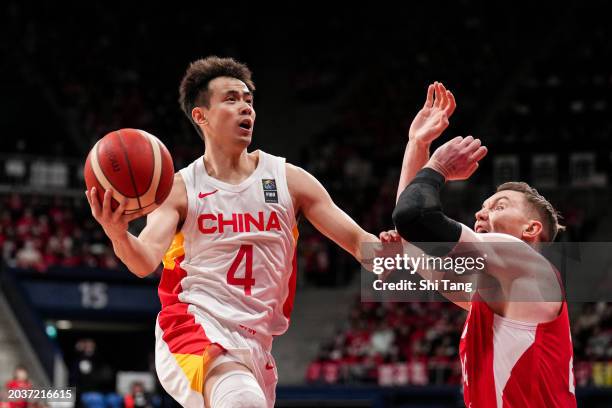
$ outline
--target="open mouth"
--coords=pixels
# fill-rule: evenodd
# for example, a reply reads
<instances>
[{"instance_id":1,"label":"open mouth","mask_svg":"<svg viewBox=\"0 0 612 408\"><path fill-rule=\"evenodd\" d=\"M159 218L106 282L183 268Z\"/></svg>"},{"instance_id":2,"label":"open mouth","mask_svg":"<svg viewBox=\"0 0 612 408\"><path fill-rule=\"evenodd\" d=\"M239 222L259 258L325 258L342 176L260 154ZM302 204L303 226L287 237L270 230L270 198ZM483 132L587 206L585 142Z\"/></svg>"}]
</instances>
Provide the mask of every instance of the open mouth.
<instances>
[{"instance_id":1,"label":"open mouth","mask_svg":"<svg viewBox=\"0 0 612 408\"><path fill-rule=\"evenodd\" d=\"M251 119L244 119L239 123L239 127L246 130L251 130L253 124Z\"/></svg>"},{"instance_id":2,"label":"open mouth","mask_svg":"<svg viewBox=\"0 0 612 408\"><path fill-rule=\"evenodd\" d=\"M484 227L480 226L477 226L475 231L478 233L487 233L490 231L487 231Z\"/></svg>"}]
</instances>

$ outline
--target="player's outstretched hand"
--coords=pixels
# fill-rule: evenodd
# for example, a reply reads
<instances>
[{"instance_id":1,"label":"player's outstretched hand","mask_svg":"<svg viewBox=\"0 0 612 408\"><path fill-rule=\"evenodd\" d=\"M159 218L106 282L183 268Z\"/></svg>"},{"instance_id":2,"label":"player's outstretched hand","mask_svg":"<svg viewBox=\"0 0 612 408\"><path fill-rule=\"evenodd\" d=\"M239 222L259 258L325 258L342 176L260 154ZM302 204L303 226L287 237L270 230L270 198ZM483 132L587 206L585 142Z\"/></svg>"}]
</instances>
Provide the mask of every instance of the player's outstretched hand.
<instances>
[{"instance_id":1,"label":"player's outstretched hand","mask_svg":"<svg viewBox=\"0 0 612 408\"><path fill-rule=\"evenodd\" d=\"M384 231L379 234L380 244L381 242L377 255L379 257L390 257L394 258L398 254L402 254L403 248L402 240L400 236L396 230L390 230L388 231ZM384 272L378 275L380 280L386 281L391 274L395 270L385 268Z\"/></svg>"},{"instance_id":2,"label":"player's outstretched hand","mask_svg":"<svg viewBox=\"0 0 612 408\"><path fill-rule=\"evenodd\" d=\"M468 178L475 172L479 165L478 162L485 157L488 151L486 147L481 144L481 141L470 136L464 137L458 136L439 147L433 154L426 166L435 170L445 176L446 180L464 180Z\"/></svg>"},{"instance_id":3,"label":"player's outstretched hand","mask_svg":"<svg viewBox=\"0 0 612 408\"><path fill-rule=\"evenodd\" d=\"M108 237L112 240L116 238L124 237L128 229L128 223L152 211L150 208L146 212L143 210L129 214L124 214L125 207L127 203L126 199L113 211L111 207L112 190L106 190L104 196L102 205L99 202L95 186L91 190L85 192L92 214L96 220L102 227Z\"/></svg>"},{"instance_id":4,"label":"player's outstretched hand","mask_svg":"<svg viewBox=\"0 0 612 408\"><path fill-rule=\"evenodd\" d=\"M444 87L443 83L435 82L429 85L427 92L427 96L424 105L414 118L409 131L409 140L428 145L442 134L449 124L449 119L453 113L456 107L455 99L452 93Z\"/></svg>"},{"instance_id":5,"label":"player's outstretched hand","mask_svg":"<svg viewBox=\"0 0 612 408\"><path fill-rule=\"evenodd\" d=\"M399 234L398 234L396 230L391 230L387 231L384 231L379 234L379 238L381 242L381 243L385 243L400 242L401 238Z\"/></svg>"}]
</instances>

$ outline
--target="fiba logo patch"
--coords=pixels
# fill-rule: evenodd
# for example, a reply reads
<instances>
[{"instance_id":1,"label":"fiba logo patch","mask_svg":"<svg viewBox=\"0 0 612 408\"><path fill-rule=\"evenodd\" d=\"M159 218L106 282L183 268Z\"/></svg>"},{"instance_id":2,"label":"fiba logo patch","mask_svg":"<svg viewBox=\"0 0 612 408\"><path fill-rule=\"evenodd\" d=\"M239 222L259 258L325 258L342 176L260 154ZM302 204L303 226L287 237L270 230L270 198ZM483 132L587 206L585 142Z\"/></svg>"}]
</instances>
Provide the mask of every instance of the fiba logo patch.
<instances>
[{"instance_id":1,"label":"fiba logo patch","mask_svg":"<svg viewBox=\"0 0 612 408\"><path fill-rule=\"evenodd\" d=\"M266 203L278 203L278 196L276 184L275 179L262 179L264 198Z\"/></svg>"},{"instance_id":2,"label":"fiba logo patch","mask_svg":"<svg viewBox=\"0 0 612 408\"><path fill-rule=\"evenodd\" d=\"M264 190L274 190L278 189L276 187L275 179L262 179L262 182Z\"/></svg>"}]
</instances>

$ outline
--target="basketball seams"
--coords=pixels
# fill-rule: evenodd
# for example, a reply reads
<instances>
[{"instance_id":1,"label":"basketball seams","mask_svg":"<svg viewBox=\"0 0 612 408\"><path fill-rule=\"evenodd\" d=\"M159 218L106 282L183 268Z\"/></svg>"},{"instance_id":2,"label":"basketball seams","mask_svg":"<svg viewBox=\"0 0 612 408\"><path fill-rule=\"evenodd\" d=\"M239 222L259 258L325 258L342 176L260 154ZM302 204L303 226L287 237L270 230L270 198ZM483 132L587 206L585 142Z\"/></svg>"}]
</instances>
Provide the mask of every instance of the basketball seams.
<instances>
[{"instance_id":1,"label":"basketball seams","mask_svg":"<svg viewBox=\"0 0 612 408\"><path fill-rule=\"evenodd\" d=\"M169 195L172 189L175 174L174 170L174 166L171 155L165 146L159 139L155 138L160 151L160 174L155 195L155 203L161 204Z\"/></svg>"},{"instance_id":2,"label":"basketball seams","mask_svg":"<svg viewBox=\"0 0 612 408\"><path fill-rule=\"evenodd\" d=\"M138 196L138 191L132 170L131 165L127 151L127 150L123 141L122 135L120 130L117 130L118 138L121 145L122 151L124 155L128 169L128 171L135 195L136 200L138 201L138 205L139 209L143 208L141 204L139 194Z\"/></svg>"},{"instance_id":3,"label":"basketball seams","mask_svg":"<svg viewBox=\"0 0 612 408\"><path fill-rule=\"evenodd\" d=\"M131 198L126 196L125 196L115 189L110 181L107 177L102 167L99 162L98 157L99 142L97 142L90 156L90 165L94 176L97 181L104 190L113 189L113 198L118 201L120 201L116 199L120 199Z\"/></svg>"},{"instance_id":4,"label":"basketball seams","mask_svg":"<svg viewBox=\"0 0 612 408\"><path fill-rule=\"evenodd\" d=\"M98 141L94 146L89 157L89 165L94 178L102 190L100 192L103 198L104 190L112 189L113 193L112 198L119 202L126 199L128 200L127 208L125 211L126 214L132 213L140 209L131 209L132 205L137 204L137 200L135 198L124 195L115 188L111 182L106 176L101 166L100 165L98 156L100 141ZM100 201L103 200L99 196Z\"/></svg>"},{"instance_id":5,"label":"basketball seams","mask_svg":"<svg viewBox=\"0 0 612 408\"><path fill-rule=\"evenodd\" d=\"M136 131L146 139L148 143L150 149L150 153L153 159L153 165L154 167L152 172L150 172L150 176L147 184L147 188L141 196L144 199L151 190L152 189L156 189L155 182L154 183L155 177L155 172L158 161L158 157L159 155L154 146L153 137L146 132L137 129Z\"/></svg>"},{"instance_id":6,"label":"basketball seams","mask_svg":"<svg viewBox=\"0 0 612 408\"><path fill-rule=\"evenodd\" d=\"M143 131L138 132L146 138L152 150L153 162L153 169L148 189L141 197L143 202L147 203L146 207L156 202L156 196L160 181L162 172L162 167L163 161L161 151L160 143L157 138Z\"/></svg>"},{"instance_id":7,"label":"basketball seams","mask_svg":"<svg viewBox=\"0 0 612 408\"><path fill-rule=\"evenodd\" d=\"M94 146L91 153L90 158L90 164L93 171L95 177L98 182L104 190L111 189L113 190L113 196L118 202L120 198L136 199L134 196L127 195L120 192L118 188L115 187L111 180L106 174L103 167L100 163L99 157L100 141L98 141Z\"/></svg>"},{"instance_id":8,"label":"basketball seams","mask_svg":"<svg viewBox=\"0 0 612 408\"><path fill-rule=\"evenodd\" d=\"M99 160L99 156L100 142L98 141L95 145L93 149L93 153L91 156L91 161L92 169L96 178L105 190L111 188L112 184L107 176L104 171L104 170L100 164Z\"/></svg>"}]
</instances>

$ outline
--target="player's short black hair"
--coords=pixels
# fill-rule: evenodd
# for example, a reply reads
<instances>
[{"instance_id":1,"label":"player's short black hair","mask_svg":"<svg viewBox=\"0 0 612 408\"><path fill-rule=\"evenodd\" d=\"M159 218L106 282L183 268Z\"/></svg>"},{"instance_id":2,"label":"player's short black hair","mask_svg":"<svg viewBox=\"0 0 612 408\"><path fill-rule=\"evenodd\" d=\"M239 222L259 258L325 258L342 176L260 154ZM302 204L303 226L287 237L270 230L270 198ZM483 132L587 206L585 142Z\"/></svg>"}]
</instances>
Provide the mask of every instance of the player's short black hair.
<instances>
[{"instance_id":1,"label":"player's short black hair","mask_svg":"<svg viewBox=\"0 0 612 408\"><path fill-rule=\"evenodd\" d=\"M244 64L237 61L232 58L222 58L215 56L210 56L195 61L190 64L180 84L179 91L179 102L182 110L195 127L198 133L203 137L201 130L193 120L191 113L194 107L199 106L210 107L210 100L209 83L214 79L218 77L227 77L236 78L244 83L252 94L256 88L251 78L252 74L249 68Z\"/></svg>"}]
</instances>

